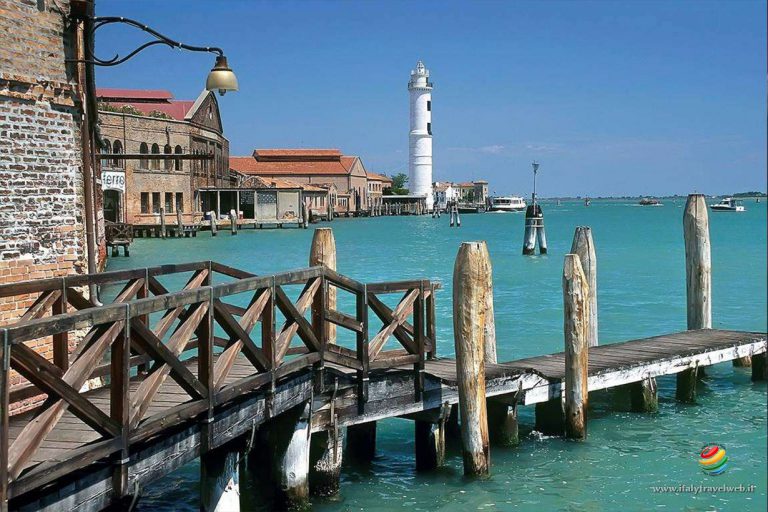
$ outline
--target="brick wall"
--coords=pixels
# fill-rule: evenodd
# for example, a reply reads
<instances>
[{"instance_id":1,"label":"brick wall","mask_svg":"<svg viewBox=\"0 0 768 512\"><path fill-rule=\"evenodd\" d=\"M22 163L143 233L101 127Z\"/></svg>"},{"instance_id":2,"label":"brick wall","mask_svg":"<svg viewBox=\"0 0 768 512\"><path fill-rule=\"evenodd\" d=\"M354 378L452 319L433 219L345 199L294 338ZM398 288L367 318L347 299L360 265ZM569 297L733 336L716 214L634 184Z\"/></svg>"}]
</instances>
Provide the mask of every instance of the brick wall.
<instances>
[{"instance_id":1,"label":"brick wall","mask_svg":"<svg viewBox=\"0 0 768 512\"><path fill-rule=\"evenodd\" d=\"M72 57L75 38L73 26L64 22L68 0L0 0L0 28L4 43L0 48L0 196L0 284L85 272L87 268L84 226L84 203L79 125L81 110L76 99L74 66L64 61ZM0 299L0 326L17 320L37 297L29 295ZM52 355L50 341L45 339L28 343L49 359ZM19 376L13 376L12 385L20 382ZM98 253L105 255L103 248Z\"/></svg>"}]
</instances>

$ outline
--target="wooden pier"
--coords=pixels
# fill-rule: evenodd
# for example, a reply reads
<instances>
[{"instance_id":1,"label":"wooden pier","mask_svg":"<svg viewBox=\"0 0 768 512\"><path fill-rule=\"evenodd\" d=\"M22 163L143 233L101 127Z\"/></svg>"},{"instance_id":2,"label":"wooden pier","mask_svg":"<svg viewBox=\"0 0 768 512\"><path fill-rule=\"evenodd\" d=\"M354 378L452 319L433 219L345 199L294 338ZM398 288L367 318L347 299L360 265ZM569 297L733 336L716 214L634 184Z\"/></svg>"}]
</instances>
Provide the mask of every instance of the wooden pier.
<instances>
[{"instance_id":1,"label":"wooden pier","mask_svg":"<svg viewBox=\"0 0 768 512\"><path fill-rule=\"evenodd\" d=\"M425 280L365 284L336 272L333 235L326 229L317 231L310 255L311 268L263 276L208 261L0 285L0 297L36 295L37 300L17 323L0 327L0 510L96 511L140 494L143 487L199 457L201 461L201 510L231 510L243 446L263 443L256 453L268 457L276 507L300 507L311 493L326 495L337 492L345 430L348 454L370 459L375 450L375 421L396 417L415 421L416 468L428 471L444 462L446 429L460 403L465 472L478 475L491 470L488 430L507 429L506 438L517 438L516 407L535 404L537 431L585 439L587 393L625 385L645 398L636 410L647 410L655 397L655 377L678 374L678 399L694 400L697 369L727 361L751 359L753 380L766 380L766 333L715 330L696 325L687 331L612 344L588 345L590 291L577 254L567 255L563 279L566 320L564 352L496 363L490 259L484 243L462 244L454 275L454 325L458 359L439 357L435 323L435 304L440 284ZM118 291L111 303L94 306L84 293L90 283ZM25 343L43 338L53 340L53 363L38 355ZM15 404L45 394L34 408L14 415ZM11 372L19 372L29 383L10 388ZM689 295L689 316L706 305Z\"/></svg>"}]
</instances>

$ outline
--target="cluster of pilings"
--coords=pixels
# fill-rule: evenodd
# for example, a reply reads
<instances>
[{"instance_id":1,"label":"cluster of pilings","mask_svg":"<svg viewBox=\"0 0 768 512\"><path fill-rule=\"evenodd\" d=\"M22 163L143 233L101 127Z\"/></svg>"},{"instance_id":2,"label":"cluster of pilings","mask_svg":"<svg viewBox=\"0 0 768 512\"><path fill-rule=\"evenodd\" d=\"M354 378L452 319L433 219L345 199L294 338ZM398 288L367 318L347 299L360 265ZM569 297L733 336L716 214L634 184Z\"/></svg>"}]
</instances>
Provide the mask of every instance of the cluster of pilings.
<instances>
[{"instance_id":1,"label":"cluster of pilings","mask_svg":"<svg viewBox=\"0 0 768 512\"><path fill-rule=\"evenodd\" d=\"M526 208L524 240L523 247L523 255L534 255L537 242L538 241L539 250L540 254L547 254L547 244L544 223L543 212L540 205L534 202Z\"/></svg>"},{"instance_id":2,"label":"cluster of pilings","mask_svg":"<svg viewBox=\"0 0 768 512\"><path fill-rule=\"evenodd\" d=\"M394 203L388 202L384 204L380 215L388 216L411 215L423 215L429 213L425 205L421 202L398 202Z\"/></svg>"}]
</instances>

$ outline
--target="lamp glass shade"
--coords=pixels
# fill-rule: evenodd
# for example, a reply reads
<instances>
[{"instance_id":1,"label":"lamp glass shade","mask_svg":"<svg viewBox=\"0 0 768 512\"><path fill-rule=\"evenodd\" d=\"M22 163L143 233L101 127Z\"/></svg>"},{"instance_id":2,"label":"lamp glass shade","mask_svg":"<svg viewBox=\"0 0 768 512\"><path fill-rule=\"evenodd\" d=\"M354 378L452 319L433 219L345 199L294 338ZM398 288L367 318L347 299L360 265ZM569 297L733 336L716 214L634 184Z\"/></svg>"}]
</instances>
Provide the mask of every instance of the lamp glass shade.
<instances>
[{"instance_id":1,"label":"lamp glass shade","mask_svg":"<svg viewBox=\"0 0 768 512\"><path fill-rule=\"evenodd\" d=\"M212 91L218 90L221 95L223 95L228 91L238 91L238 84L237 79L233 71L228 67L226 57L222 56L218 56L214 67L210 72L207 78L206 85L206 89Z\"/></svg>"}]
</instances>

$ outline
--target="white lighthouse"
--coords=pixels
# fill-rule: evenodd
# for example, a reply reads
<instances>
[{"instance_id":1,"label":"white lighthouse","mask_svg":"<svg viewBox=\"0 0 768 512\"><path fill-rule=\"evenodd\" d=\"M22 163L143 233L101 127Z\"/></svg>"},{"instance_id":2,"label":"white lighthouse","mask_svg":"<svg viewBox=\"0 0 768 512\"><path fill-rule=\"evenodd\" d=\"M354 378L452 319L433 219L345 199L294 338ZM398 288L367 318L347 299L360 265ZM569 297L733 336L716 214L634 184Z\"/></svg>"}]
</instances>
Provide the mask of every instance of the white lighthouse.
<instances>
[{"instance_id":1,"label":"white lighthouse","mask_svg":"<svg viewBox=\"0 0 768 512\"><path fill-rule=\"evenodd\" d=\"M431 211L433 207L432 178L432 109L431 94L433 86L429 79L429 72L420 59L415 70L411 70L411 76L408 86L410 97L409 167L409 188L411 195L425 195L427 210Z\"/></svg>"}]
</instances>

